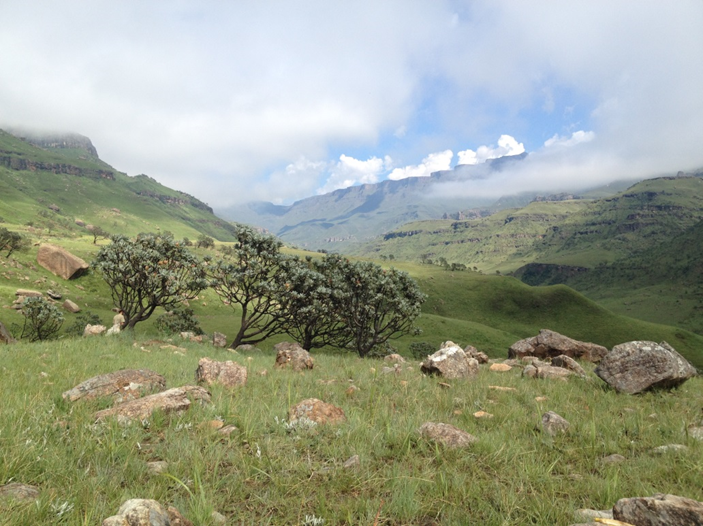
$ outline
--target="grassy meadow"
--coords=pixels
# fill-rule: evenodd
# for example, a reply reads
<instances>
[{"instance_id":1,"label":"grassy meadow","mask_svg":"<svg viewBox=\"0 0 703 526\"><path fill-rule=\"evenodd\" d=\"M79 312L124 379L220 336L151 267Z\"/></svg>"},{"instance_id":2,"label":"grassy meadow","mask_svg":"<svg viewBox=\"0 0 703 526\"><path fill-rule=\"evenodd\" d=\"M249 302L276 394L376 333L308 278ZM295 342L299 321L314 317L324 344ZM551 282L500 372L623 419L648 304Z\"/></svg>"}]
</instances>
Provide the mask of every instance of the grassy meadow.
<instances>
[{"instance_id":1,"label":"grassy meadow","mask_svg":"<svg viewBox=\"0 0 703 526\"><path fill-rule=\"evenodd\" d=\"M212 511L225 515L229 524L324 524L447 524L571 524L576 508L610 509L618 498L668 492L703 501L703 444L688 436L687 427L702 424L703 380L697 377L676 390L635 396L617 395L589 371L589 379L572 378L568 382L522 379L519 367L501 374L483 367L476 379L447 381L421 375L417 362L408 361L400 373L383 374L384 362L326 353L315 354L315 369L302 373L273 369L274 353L268 349L252 355L235 354L200 343L137 341L125 333L117 337L68 340L0 347L2 411L0 415L0 483L21 482L40 487L40 500L30 503L0 502L0 524L99 524L129 498L152 498L175 506L196 525L214 524ZM122 427L113 420L95 423L94 412L110 405L108 400L67 403L60 394L91 376L124 368L147 368L165 375L168 387L192 384L199 358L237 361L248 368L248 383L235 391L211 385L212 404L194 405L182 415L155 414L150 420ZM348 421L336 426L293 427L287 424L289 406L312 396L343 408ZM449 450L421 439L416 430L424 421L446 422L473 434L479 441L464 450ZM542 413L555 410L572 424L567 433L552 438L539 430ZM219 434L208 425L214 419L238 427L229 437ZM689 446L686 451L657 455L651 449L673 443ZM163 460L169 465L162 474L151 474L146 463ZM606 465L600 460L616 452L627 458L623 463ZM357 467L342 467L353 454L360 456ZM493 418L475 418L476 411L487 411ZM510 387L513 391L494 390L492 386ZM351 384L359 389L348 395Z\"/></svg>"}]
</instances>

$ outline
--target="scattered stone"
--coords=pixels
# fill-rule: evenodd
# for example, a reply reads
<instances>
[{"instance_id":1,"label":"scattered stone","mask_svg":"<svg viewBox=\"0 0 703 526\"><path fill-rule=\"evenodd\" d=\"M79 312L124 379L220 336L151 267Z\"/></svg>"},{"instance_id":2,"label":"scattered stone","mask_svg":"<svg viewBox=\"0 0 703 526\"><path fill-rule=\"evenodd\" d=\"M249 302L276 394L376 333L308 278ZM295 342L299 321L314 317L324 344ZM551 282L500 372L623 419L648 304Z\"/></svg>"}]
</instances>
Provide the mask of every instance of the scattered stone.
<instances>
[{"instance_id":1,"label":"scattered stone","mask_svg":"<svg viewBox=\"0 0 703 526\"><path fill-rule=\"evenodd\" d=\"M314 368L314 361L310 353L297 344L288 344L288 346L279 348L277 354L274 366L277 368L289 367L296 371L301 371Z\"/></svg>"},{"instance_id":2,"label":"scattered stone","mask_svg":"<svg viewBox=\"0 0 703 526\"><path fill-rule=\"evenodd\" d=\"M38 291L26 289L17 289L15 293L16 296L20 297L24 302L24 298L31 297L43 297L42 293Z\"/></svg>"},{"instance_id":3,"label":"scattered stone","mask_svg":"<svg viewBox=\"0 0 703 526\"><path fill-rule=\"evenodd\" d=\"M394 367L386 367L384 366L381 371L382 375L393 374L400 374L402 369L400 364L395 364Z\"/></svg>"},{"instance_id":4,"label":"scattered stone","mask_svg":"<svg viewBox=\"0 0 703 526\"><path fill-rule=\"evenodd\" d=\"M493 418L494 415L490 413L481 410L474 413L473 416L480 419L482 418L487 419Z\"/></svg>"},{"instance_id":5,"label":"scattered stone","mask_svg":"<svg viewBox=\"0 0 703 526\"><path fill-rule=\"evenodd\" d=\"M615 346L611 352L604 358L595 370L596 374L609 385L618 391L630 394L635 394L652 389L664 389L676 387L696 375L696 370L690 363L665 342L659 344L649 341L632 341Z\"/></svg>"},{"instance_id":6,"label":"scattered stone","mask_svg":"<svg viewBox=\"0 0 703 526\"><path fill-rule=\"evenodd\" d=\"M488 363L489 359L488 355L481 351L470 345L466 347L465 346L464 351L466 355L477 360L479 364L483 364Z\"/></svg>"},{"instance_id":7,"label":"scattered stone","mask_svg":"<svg viewBox=\"0 0 703 526\"><path fill-rule=\"evenodd\" d=\"M516 342L509 348L508 358L521 358L525 356L534 356L540 358L545 358L558 356L563 354L573 358L596 363L600 361L608 352L606 348L596 344L575 340L550 330L542 329L537 336Z\"/></svg>"},{"instance_id":8,"label":"scattered stone","mask_svg":"<svg viewBox=\"0 0 703 526\"><path fill-rule=\"evenodd\" d=\"M35 486L14 482L3 485L0 485L0 501L13 499L19 501L33 501L38 499L41 491Z\"/></svg>"},{"instance_id":9,"label":"scattered stone","mask_svg":"<svg viewBox=\"0 0 703 526\"><path fill-rule=\"evenodd\" d=\"M479 370L479 364L476 359L468 357L462 348L450 341L443 343L439 350L425 360L421 365L421 371L425 374L437 374L447 379L466 378L476 376Z\"/></svg>"},{"instance_id":10,"label":"scattered stone","mask_svg":"<svg viewBox=\"0 0 703 526\"><path fill-rule=\"evenodd\" d=\"M0 343L7 344L17 343L16 342L16 340L5 327L3 323L1 321L0 324Z\"/></svg>"},{"instance_id":11,"label":"scattered stone","mask_svg":"<svg viewBox=\"0 0 703 526\"><path fill-rule=\"evenodd\" d=\"M559 367L555 367L550 365L547 365L542 367L537 367L536 377L540 379L557 379L566 381L568 377L572 376L574 374L570 370Z\"/></svg>"},{"instance_id":12,"label":"scattered stone","mask_svg":"<svg viewBox=\"0 0 703 526\"><path fill-rule=\"evenodd\" d=\"M220 348L224 348L227 346L227 342L226 335L222 333L218 332L214 331L216 332L213 332L212 340L213 346Z\"/></svg>"},{"instance_id":13,"label":"scattered stone","mask_svg":"<svg viewBox=\"0 0 703 526\"><path fill-rule=\"evenodd\" d=\"M166 387L166 381L163 376L150 370L142 369L138 370L132 369L126 369L93 377L83 382L62 394L63 399L72 402L82 399L88 400L100 397L112 397L118 403L136 399L146 392L163 391Z\"/></svg>"},{"instance_id":14,"label":"scattered stone","mask_svg":"<svg viewBox=\"0 0 703 526\"><path fill-rule=\"evenodd\" d=\"M535 401L539 402L543 402L548 400L549 399L545 396L537 396L536 398L535 396Z\"/></svg>"},{"instance_id":15,"label":"scattered stone","mask_svg":"<svg viewBox=\"0 0 703 526\"><path fill-rule=\"evenodd\" d=\"M522 372L522 376L524 377L535 378L537 375L538 370L536 366L535 366L531 364L526 366L525 367Z\"/></svg>"},{"instance_id":16,"label":"scattered stone","mask_svg":"<svg viewBox=\"0 0 703 526\"><path fill-rule=\"evenodd\" d=\"M241 345L240 345L234 349L237 352L261 352L261 350L257 347L253 345L247 344L243 344Z\"/></svg>"},{"instance_id":17,"label":"scattered stone","mask_svg":"<svg viewBox=\"0 0 703 526\"><path fill-rule=\"evenodd\" d=\"M448 389L452 388L451 387L451 385L447 383L443 382L439 382L438 385L443 388Z\"/></svg>"},{"instance_id":18,"label":"scattered stone","mask_svg":"<svg viewBox=\"0 0 703 526\"><path fill-rule=\"evenodd\" d=\"M203 341L203 336L201 335L195 335L195 333L191 331L185 331L180 333L180 335L181 339L182 339L197 343L202 343Z\"/></svg>"},{"instance_id":19,"label":"scattered stone","mask_svg":"<svg viewBox=\"0 0 703 526\"><path fill-rule=\"evenodd\" d=\"M346 469L356 468L356 467L360 466L360 459L359 455L353 455L353 456L346 460L343 464L343 468Z\"/></svg>"},{"instance_id":20,"label":"scattered stone","mask_svg":"<svg viewBox=\"0 0 703 526\"><path fill-rule=\"evenodd\" d=\"M134 420L147 420L155 410L161 410L166 413L177 412L182 412L188 409L192 403L191 398L202 403L210 403L210 394L200 386L183 386L123 403L114 407L100 411L95 414L95 419L99 420L113 416L117 418L118 422L126 424Z\"/></svg>"},{"instance_id":21,"label":"scattered stone","mask_svg":"<svg viewBox=\"0 0 703 526\"><path fill-rule=\"evenodd\" d=\"M624 521L639 526L691 526L703 524L703 503L689 498L668 494L656 494L651 497L644 497L626 498L618 500L613 509L613 519Z\"/></svg>"},{"instance_id":22,"label":"scattered stone","mask_svg":"<svg viewBox=\"0 0 703 526\"><path fill-rule=\"evenodd\" d=\"M359 389L358 387L354 385L350 385L346 390L345 392L347 396L352 396L356 394L356 393Z\"/></svg>"},{"instance_id":23,"label":"scattered stone","mask_svg":"<svg viewBox=\"0 0 703 526\"><path fill-rule=\"evenodd\" d=\"M122 504L118 511L117 515L107 518L102 522L102 526L193 526L192 522L184 518L180 512L175 508L171 506L167 508L155 500L149 499L130 499Z\"/></svg>"},{"instance_id":24,"label":"scattered stone","mask_svg":"<svg viewBox=\"0 0 703 526\"><path fill-rule=\"evenodd\" d=\"M687 431L689 436L694 439L696 440L703 441L703 427L699 427L693 426L695 427L689 427Z\"/></svg>"},{"instance_id":25,"label":"scattered stone","mask_svg":"<svg viewBox=\"0 0 703 526\"><path fill-rule=\"evenodd\" d=\"M198 427L202 429L206 429L205 428L216 431L224 427L224 423L223 421L218 419L213 419L215 420L209 420L201 423Z\"/></svg>"},{"instance_id":26,"label":"scattered stone","mask_svg":"<svg viewBox=\"0 0 703 526\"><path fill-rule=\"evenodd\" d=\"M57 301L62 299L62 295L52 289L48 289L46 293L50 298Z\"/></svg>"},{"instance_id":27,"label":"scattered stone","mask_svg":"<svg viewBox=\"0 0 703 526\"><path fill-rule=\"evenodd\" d=\"M468 433L449 424L441 423L427 422L422 424L418 431L422 437L428 440L439 443L449 448L464 447L476 442L476 438Z\"/></svg>"},{"instance_id":28,"label":"scattered stone","mask_svg":"<svg viewBox=\"0 0 703 526\"><path fill-rule=\"evenodd\" d=\"M68 280L79 277L89 269L88 263L64 249L54 245L44 244L39 247L37 255L37 260L38 264L63 279Z\"/></svg>"},{"instance_id":29,"label":"scattered stone","mask_svg":"<svg viewBox=\"0 0 703 526\"><path fill-rule=\"evenodd\" d=\"M344 412L341 408L335 406L314 398L310 398L302 401L290 408L289 413L289 421L291 424L296 421L302 419L315 422L317 424L335 424L343 422L346 420Z\"/></svg>"},{"instance_id":30,"label":"scattered stone","mask_svg":"<svg viewBox=\"0 0 703 526\"><path fill-rule=\"evenodd\" d=\"M613 454L600 459L600 463L605 465L610 464L615 464L620 463L626 461L626 459L623 455L617 454Z\"/></svg>"},{"instance_id":31,"label":"scattered stone","mask_svg":"<svg viewBox=\"0 0 703 526\"><path fill-rule=\"evenodd\" d=\"M231 424L218 429L217 433L226 436L228 436L232 433L237 430L237 427Z\"/></svg>"},{"instance_id":32,"label":"scattered stone","mask_svg":"<svg viewBox=\"0 0 703 526\"><path fill-rule=\"evenodd\" d=\"M384 357L384 361L387 362L397 364L402 364L406 363L406 360L400 355L396 353L394 353Z\"/></svg>"},{"instance_id":33,"label":"scattered stone","mask_svg":"<svg viewBox=\"0 0 703 526\"><path fill-rule=\"evenodd\" d=\"M199 360L199 365L195 372L196 382L210 384L217 383L221 384L229 388L233 388L245 385L247 380L247 368L232 361L219 362L206 357Z\"/></svg>"},{"instance_id":34,"label":"scattered stone","mask_svg":"<svg viewBox=\"0 0 703 526\"><path fill-rule=\"evenodd\" d=\"M511 370L513 368L509 365L504 363L493 363L489 368L489 370L496 372L506 372Z\"/></svg>"},{"instance_id":35,"label":"scattered stone","mask_svg":"<svg viewBox=\"0 0 703 526\"><path fill-rule=\"evenodd\" d=\"M565 433L568 429L570 425L568 421L553 411L550 411L542 415L542 429L551 436L555 436L560 433Z\"/></svg>"},{"instance_id":36,"label":"scattered stone","mask_svg":"<svg viewBox=\"0 0 703 526\"><path fill-rule=\"evenodd\" d=\"M669 444L652 448L652 452L656 454L665 454L675 452L682 452L687 450L688 448L687 446L680 444Z\"/></svg>"},{"instance_id":37,"label":"scattered stone","mask_svg":"<svg viewBox=\"0 0 703 526\"><path fill-rule=\"evenodd\" d=\"M73 313L77 313L81 311L81 309L76 303L69 299L66 299L63 304L63 308L69 312Z\"/></svg>"},{"instance_id":38,"label":"scattered stone","mask_svg":"<svg viewBox=\"0 0 703 526\"><path fill-rule=\"evenodd\" d=\"M258 373L261 377L269 375L268 374L268 370L264 369Z\"/></svg>"},{"instance_id":39,"label":"scattered stone","mask_svg":"<svg viewBox=\"0 0 703 526\"><path fill-rule=\"evenodd\" d=\"M507 392L517 392L517 389L512 387L498 386L493 386L489 385L488 388L492 390L502 391Z\"/></svg>"},{"instance_id":40,"label":"scattered stone","mask_svg":"<svg viewBox=\"0 0 703 526\"><path fill-rule=\"evenodd\" d=\"M568 370L582 377L587 377L586 373L582 366L574 359L566 355L559 355L551 359L551 365L556 367L560 367Z\"/></svg>"},{"instance_id":41,"label":"scattered stone","mask_svg":"<svg viewBox=\"0 0 703 526\"><path fill-rule=\"evenodd\" d=\"M612 509L608 510L579 509L575 511L574 516L575 520L580 521L592 521L597 518L608 519L613 519L613 514Z\"/></svg>"},{"instance_id":42,"label":"scattered stone","mask_svg":"<svg viewBox=\"0 0 703 526\"><path fill-rule=\"evenodd\" d=\"M167 471L169 466L168 462L164 461L153 461L151 462L147 462L147 468L149 473L153 475L158 475L163 473Z\"/></svg>"},{"instance_id":43,"label":"scattered stone","mask_svg":"<svg viewBox=\"0 0 703 526\"><path fill-rule=\"evenodd\" d=\"M217 524L226 524L227 522L227 518L223 515L217 511L213 511L211 514L211 518L214 523Z\"/></svg>"},{"instance_id":44,"label":"scattered stone","mask_svg":"<svg viewBox=\"0 0 703 526\"><path fill-rule=\"evenodd\" d=\"M86 224L83 220L76 218L74 221L77 226L84 227L86 226Z\"/></svg>"}]
</instances>

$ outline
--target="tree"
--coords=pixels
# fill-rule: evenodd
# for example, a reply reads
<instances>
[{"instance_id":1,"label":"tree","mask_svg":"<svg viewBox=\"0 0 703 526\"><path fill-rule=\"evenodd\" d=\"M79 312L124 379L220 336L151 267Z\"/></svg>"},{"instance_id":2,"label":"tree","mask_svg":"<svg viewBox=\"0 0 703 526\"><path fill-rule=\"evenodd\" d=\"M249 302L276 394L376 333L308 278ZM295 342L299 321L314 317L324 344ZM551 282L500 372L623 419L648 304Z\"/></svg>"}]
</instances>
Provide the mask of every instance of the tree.
<instances>
[{"instance_id":1,"label":"tree","mask_svg":"<svg viewBox=\"0 0 703 526\"><path fill-rule=\"evenodd\" d=\"M362 358L367 356L374 348L406 333L419 332L413 323L420 313L421 305L426 298L412 278L406 273L393 269L385 270L372 262L362 262L352 263L338 256L333 255L327 257L326 265L333 268L328 271L333 291L333 301L344 330L337 340L337 344L341 347L352 346Z\"/></svg>"},{"instance_id":2,"label":"tree","mask_svg":"<svg viewBox=\"0 0 703 526\"><path fill-rule=\"evenodd\" d=\"M150 234L139 234L134 241L119 235L111 237L111 244L101 248L93 262L93 266L102 276L110 288L113 301L116 307L124 311L125 327L133 329L136 324L149 318L158 306L170 310L179 305L182 301L195 298L208 285L202 263L193 254L169 237Z\"/></svg>"},{"instance_id":3,"label":"tree","mask_svg":"<svg viewBox=\"0 0 703 526\"><path fill-rule=\"evenodd\" d=\"M21 340L26 338L33 342L36 341L42 341L54 338L58 333L64 321L63 315L56 306L39 296L27 297L24 301L20 312L24 317L24 324L20 336Z\"/></svg>"},{"instance_id":4,"label":"tree","mask_svg":"<svg viewBox=\"0 0 703 526\"><path fill-rule=\"evenodd\" d=\"M100 238L107 239L110 237L110 233L104 230L102 227L98 226L93 226L91 233L93 236L93 244L96 244L98 239Z\"/></svg>"},{"instance_id":5,"label":"tree","mask_svg":"<svg viewBox=\"0 0 703 526\"><path fill-rule=\"evenodd\" d=\"M214 262L207 258L207 271L211 286L225 305L241 308L241 323L240 328L230 347L235 348L243 344L256 344L273 335L282 333L284 318L280 302L285 285L277 275L284 257L280 252L282 243L274 237L260 234L246 226L237 226L235 234L237 240L225 258Z\"/></svg>"},{"instance_id":6,"label":"tree","mask_svg":"<svg viewBox=\"0 0 703 526\"><path fill-rule=\"evenodd\" d=\"M215 247L214 239L211 237L204 234L200 234L196 242L196 247L201 248L210 249Z\"/></svg>"},{"instance_id":7,"label":"tree","mask_svg":"<svg viewBox=\"0 0 703 526\"><path fill-rule=\"evenodd\" d=\"M7 250L6 259L15 251L21 251L25 249L29 246L29 241L23 236L17 232L10 231L5 228L0 228L0 253Z\"/></svg>"}]
</instances>

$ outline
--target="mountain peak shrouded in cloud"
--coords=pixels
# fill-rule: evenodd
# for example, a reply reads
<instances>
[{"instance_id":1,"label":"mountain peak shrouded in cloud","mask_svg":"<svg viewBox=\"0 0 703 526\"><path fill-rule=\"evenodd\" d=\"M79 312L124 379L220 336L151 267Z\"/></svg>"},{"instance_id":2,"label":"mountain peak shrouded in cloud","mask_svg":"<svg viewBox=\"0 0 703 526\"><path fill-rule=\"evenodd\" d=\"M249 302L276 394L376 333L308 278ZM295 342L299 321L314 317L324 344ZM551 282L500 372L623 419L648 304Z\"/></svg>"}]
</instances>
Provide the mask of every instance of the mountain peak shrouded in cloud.
<instances>
[{"instance_id":1,"label":"mountain peak shrouded in cloud","mask_svg":"<svg viewBox=\"0 0 703 526\"><path fill-rule=\"evenodd\" d=\"M522 166L503 170L499 184L519 186L533 180L544 186L573 180L597 184L605 177L637 177L703 166L703 97L699 96L703 79L703 3L699 0L668 2L633 2L470 0L445 2L367 1L345 3L314 0L303 3L237 2L112 2L97 0L99 8L88 9L81 3L31 2L7 0L0 2L0 69L9 73L0 78L0 116L5 124L74 131L90 137L105 161L132 174L147 173L168 186L193 194L217 207L257 200L288 202L323 191L392 178L425 177L434 171L528 151L532 153Z\"/></svg>"}]
</instances>

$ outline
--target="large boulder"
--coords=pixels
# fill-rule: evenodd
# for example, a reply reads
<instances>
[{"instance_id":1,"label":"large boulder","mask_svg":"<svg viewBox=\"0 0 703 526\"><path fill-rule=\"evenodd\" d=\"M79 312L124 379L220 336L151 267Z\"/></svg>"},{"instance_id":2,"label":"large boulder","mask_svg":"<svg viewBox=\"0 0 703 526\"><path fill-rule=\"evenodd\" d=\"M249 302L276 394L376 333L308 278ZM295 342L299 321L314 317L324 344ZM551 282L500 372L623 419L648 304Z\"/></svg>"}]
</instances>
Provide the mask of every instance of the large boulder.
<instances>
[{"instance_id":1,"label":"large boulder","mask_svg":"<svg viewBox=\"0 0 703 526\"><path fill-rule=\"evenodd\" d=\"M72 402L81 399L87 400L102 397L112 397L116 403L120 403L139 398L145 393L164 390L166 386L166 380L162 375L147 369L126 369L93 377L83 382L62 394L63 399Z\"/></svg>"},{"instance_id":2,"label":"large boulder","mask_svg":"<svg viewBox=\"0 0 703 526\"><path fill-rule=\"evenodd\" d=\"M617 391L629 394L634 394L651 389L676 387L697 374L695 368L669 345L665 342L659 344L649 341L632 341L615 346L611 352L607 354L595 370L596 374Z\"/></svg>"},{"instance_id":3,"label":"large boulder","mask_svg":"<svg viewBox=\"0 0 703 526\"><path fill-rule=\"evenodd\" d=\"M289 422L293 424L299 420L311 421L317 424L336 424L346 421L346 416L341 408L314 398L311 398L303 400L289 409Z\"/></svg>"},{"instance_id":4,"label":"large boulder","mask_svg":"<svg viewBox=\"0 0 703 526\"><path fill-rule=\"evenodd\" d=\"M134 420L142 421L149 418L154 411L161 410L167 413L175 412L179 413L188 409L192 403L191 399L206 403L210 403L210 393L200 386L184 386L182 387L174 388L155 394L123 403L114 407L100 411L95 414L95 419L100 420L110 417L116 417L118 422L127 424Z\"/></svg>"},{"instance_id":5,"label":"large boulder","mask_svg":"<svg viewBox=\"0 0 703 526\"><path fill-rule=\"evenodd\" d=\"M64 249L54 245L44 244L38 249L37 260L38 264L58 276L66 280L78 277L87 271L89 267L88 263Z\"/></svg>"},{"instance_id":6,"label":"large boulder","mask_svg":"<svg viewBox=\"0 0 703 526\"><path fill-rule=\"evenodd\" d=\"M16 343L16 340L10 333L6 328L2 322L0 322L0 343L9 344Z\"/></svg>"},{"instance_id":7,"label":"large boulder","mask_svg":"<svg viewBox=\"0 0 703 526\"><path fill-rule=\"evenodd\" d=\"M449 424L444 423L426 422L418 430L419 434L424 438L433 442L439 443L449 448L453 448L464 447L476 442L476 438L470 434Z\"/></svg>"},{"instance_id":8,"label":"large boulder","mask_svg":"<svg viewBox=\"0 0 703 526\"><path fill-rule=\"evenodd\" d=\"M479 362L475 359L468 356L461 347L450 341L443 343L440 349L432 355L427 358L421 365L421 371L426 374L436 374L448 379L465 378L471 377L478 374L479 366Z\"/></svg>"},{"instance_id":9,"label":"large boulder","mask_svg":"<svg viewBox=\"0 0 703 526\"><path fill-rule=\"evenodd\" d=\"M295 371L302 371L308 369L313 369L314 365L314 361L309 352L305 350L299 345L295 343L283 342L287 345L278 344L274 347L278 350L274 366L278 368L290 367Z\"/></svg>"},{"instance_id":10,"label":"large boulder","mask_svg":"<svg viewBox=\"0 0 703 526\"><path fill-rule=\"evenodd\" d=\"M232 361L219 362L206 357L201 359L195 373L197 382L209 384L218 383L230 388L242 386L246 384L247 378L247 368Z\"/></svg>"},{"instance_id":11,"label":"large boulder","mask_svg":"<svg viewBox=\"0 0 703 526\"><path fill-rule=\"evenodd\" d=\"M613 518L621 521L639 526L690 526L703 525L703 503L692 499L668 494L656 494L651 497L624 498L617 501L613 509Z\"/></svg>"},{"instance_id":12,"label":"large boulder","mask_svg":"<svg viewBox=\"0 0 703 526\"><path fill-rule=\"evenodd\" d=\"M508 358L521 358L525 356L534 356L540 358L549 358L561 355L565 355L575 359L583 360L595 363L599 362L608 352L606 348L597 344L579 341L565 336L550 330L542 329L537 336L516 342L509 348Z\"/></svg>"}]
</instances>

